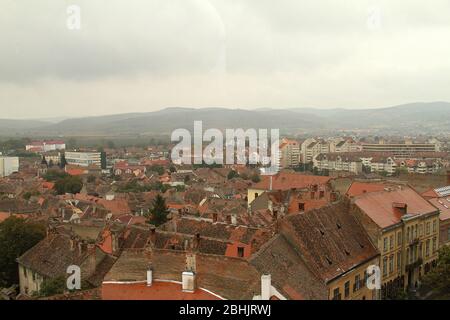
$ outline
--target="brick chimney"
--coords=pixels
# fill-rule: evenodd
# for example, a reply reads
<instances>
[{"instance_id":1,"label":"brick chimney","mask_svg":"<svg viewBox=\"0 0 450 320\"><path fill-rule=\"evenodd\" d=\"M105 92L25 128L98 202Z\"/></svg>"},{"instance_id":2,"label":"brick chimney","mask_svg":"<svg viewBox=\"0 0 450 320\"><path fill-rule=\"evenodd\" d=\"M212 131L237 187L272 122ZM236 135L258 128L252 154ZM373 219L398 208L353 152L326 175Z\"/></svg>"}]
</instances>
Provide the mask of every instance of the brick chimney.
<instances>
[{"instance_id":1,"label":"brick chimney","mask_svg":"<svg viewBox=\"0 0 450 320\"><path fill-rule=\"evenodd\" d=\"M333 191L333 192L330 193L330 201L333 202L337 201L337 193Z\"/></svg>"},{"instance_id":2,"label":"brick chimney","mask_svg":"<svg viewBox=\"0 0 450 320\"><path fill-rule=\"evenodd\" d=\"M199 247L201 239L200 233L196 233L194 240L194 250L197 250Z\"/></svg>"},{"instance_id":3,"label":"brick chimney","mask_svg":"<svg viewBox=\"0 0 450 320\"><path fill-rule=\"evenodd\" d=\"M156 240L156 229L153 225L150 229L150 240L152 244L154 244Z\"/></svg>"}]
</instances>

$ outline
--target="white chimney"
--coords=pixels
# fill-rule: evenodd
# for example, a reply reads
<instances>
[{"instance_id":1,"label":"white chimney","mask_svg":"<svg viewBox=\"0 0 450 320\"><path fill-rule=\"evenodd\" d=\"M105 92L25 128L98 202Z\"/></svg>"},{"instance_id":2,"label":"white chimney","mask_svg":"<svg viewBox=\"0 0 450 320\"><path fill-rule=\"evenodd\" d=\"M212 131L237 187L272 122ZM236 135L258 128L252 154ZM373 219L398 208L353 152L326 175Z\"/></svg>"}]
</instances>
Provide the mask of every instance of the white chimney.
<instances>
[{"instance_id":1,"label":"white chimney","mask_svg":"<svg viewBox=\"0 0 450 320\"><path fill-rule=\"evenodd\" d=\"M265 274L261 276L261 300L270 300L271 296L271 275L269 274Z\"/></svg>"},{"instance_id":2,"label":"white chimney","mask_svg":"<svg viewBox=\"0 0 450 320\"><path fill-rule=\"evenodd\" d=\"M196 285L195 284L196 279L195 278L195 273L191 271L186 271L182 273L182 291L184 292L188 292L193 293L195 290Z\"/></svg>"},{"instance_id":3,"label":"white chimney","mask_svg":"<svg viewBox=\"0 0 450 320\"><path fill-rule=\"evenodd\" d=\"M147 286L152 286L152 268L150 267L147 271Z\"/></svg>"},{"instance_id":4,"label":"white chimney","mask_svg":"<svg viewBox=\"0 0 450 320\"><path fill-rule=\"evenodd\" d=\"M231 223L232 225L236 225L237 223L237 218L236 214L232 214L231 217Z\"/></svg>"}]
</instances>

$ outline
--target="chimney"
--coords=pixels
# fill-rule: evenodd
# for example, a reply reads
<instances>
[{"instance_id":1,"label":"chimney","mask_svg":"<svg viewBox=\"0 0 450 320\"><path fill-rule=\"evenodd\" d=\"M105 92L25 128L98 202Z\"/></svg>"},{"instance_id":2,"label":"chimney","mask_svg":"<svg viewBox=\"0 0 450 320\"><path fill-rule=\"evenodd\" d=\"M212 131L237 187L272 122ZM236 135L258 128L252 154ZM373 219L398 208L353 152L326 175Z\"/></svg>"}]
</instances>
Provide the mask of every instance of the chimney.
<instances>
[{"instance_id":1,"label":"chimney","mask_svg":"<svg viewBox=\"0 0 450 320\"><path fill-rule=\"evenodd\" d=\"M236 225L237 223L237 218L236 214L232 214L231 217L231 223L232 225Z\"/></svg>"},{"instance_id":2,"label":"chimney","mask_svg":"<svg viewBox=\"0 0 450 320\"><path fill-rule=\"evenodd\" d=\"M195 273L192 271L184 271L182 274L182 291L185 292L193 293L195 291L196 287L196 280Z\"/></svg>"},{"instance_id":3,"label":"chimney","mask_svg":"<svg viewBox=\"0 0 450 320\"><path fill-rule=\"evenodd\" d=\"M270 300L271 296L271 275L269 274L263 274L261 277L261 300Z\"/></svg>"},{"instance_id":4,"label":"chimney","mask_svg":"<svg viewBox=\"0 0 450 320\"><path fill-rule=\"evenodd\" d=\"M199 247L200 241L201 240L200 233L196 233L194 240L194 248L196 251Z\"/></svg>"},{"instance_id":5,"label":"chimney","mask_svg":"<svg viewBox=\"0 0 450 320\"><path fill-rule=\"evenodd\" d=\"M154 244L156 240L156 229L153 225L150 229L150 240L152 244Z\"/></svg>"},{"instance_id":6,"label":"chimney","mask_svg":"<svg viewBox=\"0 0 450 320\"><path fill-rule=\"evenodd\" d=\"M147 271L147 277L146 282L147 280L147 286L152 286L152 278L153 274L152 276L153 270L152 265L150 265Z\"/></svg>"},{"instance_id":7,"label":"chimney","mask_svg":"<svg viewBox=\"0 0 450 320\"><path fill-rule=\"evenodd\" d=\"M330 201L333 202L337 201L337 193L333 191L333 192L330 193Z\"/></svg>"}]
</instances>

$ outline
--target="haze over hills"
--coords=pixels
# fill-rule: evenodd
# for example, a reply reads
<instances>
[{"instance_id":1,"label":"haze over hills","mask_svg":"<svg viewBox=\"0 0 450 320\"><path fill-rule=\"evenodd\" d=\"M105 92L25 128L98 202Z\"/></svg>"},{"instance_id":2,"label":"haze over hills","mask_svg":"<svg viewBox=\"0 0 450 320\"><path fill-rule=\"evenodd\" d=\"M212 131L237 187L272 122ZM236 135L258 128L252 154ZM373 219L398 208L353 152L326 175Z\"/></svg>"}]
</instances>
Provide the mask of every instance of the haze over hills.
<instances>
[{"instance_id":1,"label":"haze over hills","mask_svg":"<svg viewBox=\"0 0 450 320\"><path fill-rule=\"evenodd\" d=\"M427 133L448 133L450 129L450 102L439 102L425 103L419 102L386 108L368 109L321 109L305 108L275 109L263 108L252 110L217 108L169 108L158 111L145 113L131 113L101 116L68 119L57 122L30 120L14 120L0 119L0 135L7 135L16 134L23 135L46 136L108 135L147 134L170 134L174 129L181 128L192 129L195 120L203 120L204 129L209 128L279 128L282 133L319 132L337 130L359 130L386 131L386 134L397 132L405 132L410 134Z\"/></svg>"}]
</instances>

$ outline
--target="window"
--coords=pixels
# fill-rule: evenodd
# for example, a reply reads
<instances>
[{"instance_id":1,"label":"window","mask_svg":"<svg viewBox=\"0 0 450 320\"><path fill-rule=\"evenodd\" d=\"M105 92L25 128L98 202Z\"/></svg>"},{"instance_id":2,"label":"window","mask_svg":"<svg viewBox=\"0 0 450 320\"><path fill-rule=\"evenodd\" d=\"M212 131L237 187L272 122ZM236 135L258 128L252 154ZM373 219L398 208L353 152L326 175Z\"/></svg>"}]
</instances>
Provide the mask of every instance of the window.
<instances>
[{"instance_id":1,"label":"window","mask_svg":"<svg viewBox=\"0 0 450 320\"><path fill-rule=\"evenodd\" d=\"M27 277L27 272L26 268L23 268L23 274L26 279Z\"/></svg>"},{"instance_id":2,"label":"window","mask_svg":"<svg viewBox=\"0 0 450 320\"><path fill-rule=\"evenodd\" d=\"M406 240L409 241L410 239L410 227L407 227Z\"/></svg>"},{"instance_id":3,"label":"window","mask_svg":"<svg viewBox=\"0 0 450 320\"><path fill-rule=\"evenodd\" d=\"M437 223L435 219L433 222L433 233L436 233L437 229Z\"/></svg>"},{"instance_id":4,"label":"window","mask_svg":"<svg viewBox=\"0 0 450 320\"><path fill-rule=\"evenodd\" d=\"M400 271L401 269L401 252L398 252L397 255L397 270Z\"/></svg>"},{"instance_id":5,"label":"window","mask_svg":"<svg viewBox=\"0 0 450 320\"><path fill-rule=\"evenodd\" d=\"M383 259L383 275L386 276L387 274L387 259L389 258L385 257Z\"/></svg>"},{"instance_id":6,"label":"window","mask_svg":"<svg viewBox=\"0 0 450 320\"><path fill-rule=\"evenodd\" d=\"M358 291L360 288L360 283L361 285L360 279L360 275L357 275L355 276L354 291Z\"/></svg>"},{"instance_id":7,"label":"window","mask_svg":"<svg viewBox=\"0 0 450 320\"><path fill-rule=\"evenodd\" d=\"M258 196L258 193L255 193L255 200Z\"/></svg>"},{"instance_id":8,"label":"window","mask_svg":"<svg viewBox=\"0 0 450 320\"><path fill-rule=\"evenodd\" d=\"M345 298L348 298L350 294L350 281L346 281L348 282L345 282L344 288L344 292Z\"/></svg>"},{"instance_id":9,"label":"window","mask_svg":"<svg viewBox=\"0 0 450 320\"><path fill-rule=\"evenodd\" d=\"M437 244L437 238L435 237L433 237L432 242L432 251L433 253L436 252Z\"/></svg>"},{"instance_id":10,"label":"window","mask_svg":"<svg viewBox=\"0 0 450 320\"><path fill-rule=\"evenodd\" d=\"M333 291L333 300L341 300L340 288L335 288Z\"/></svg>"},{"instance_id":11,"label":"window","mask_svg":"<svg viewBox=\"0 0 450 320\"><path fill-rule=\"evenodd\" d=\"M384 243L383 244L384 251L387 251L388 245L388 240L386 236L383 240Z\"/></svg>"},{"instance_id":12,"label":"window","mask_svg":"<svg viewBox=\"0 0 450 320\"><path fill-rule=\"evenodd\" d=\"M394 236L392 235L391 234L389 242L390 248L391 249L393 249L394 245Z\"/></svg>"},{"instance_id":13,"label":"window","mask_svg":"<svg viewBox=\"0 0 450 320\"><path fill-rule=\"evenodd\" d=\"M397 244L399 247L402 243L402 232L400 232L402 231L398 232L397 237Z\"/></svg>"},{"instance_id":14,"label":"window","mask_svg":"<svg viewBox=\"0 0 450 320\"><path fill-rule=\"evenodd\" d=\"M244 247L238 247L238 257L244 257Z\"/></svg>"},{"instance_id":15,"label":"window","mask_svg":"<svg viewBox=\"0 0 450 320\"><path fill-rule=\"evenodd\" d=\"M299 208L299 211L304 211L305 209L305 204L304 203L300 203L298 204Z\"/></svg>"},{"instance_id":16,"label":"window","mask_svg":"<svg viewBox=\"0 0 450 320\"><path fill-rule=\"evenodd\" d=\"M392 273L394 268L394 255L391 255L389 259L389 273Z\"/></svg>"},{"instance_id":17,"label":"window","mask_svg":"<svg viewBox=\"0 0 450 320\"><path fill-rule=\"evenodd\" d=\"M426 233L427 235L430 234L430 222L427 222L426 225Z\"/></svg>"},{"instance_id":18,"label":"window","mask_svg":"<svg viewBox=\"0 0 450 320\"><path fill-rule=\"evenodd\" d=\"M426 252L425 256L428 257L430 252L430 240L429 238L426 242Z\"/></svg>"}]
</instances>

